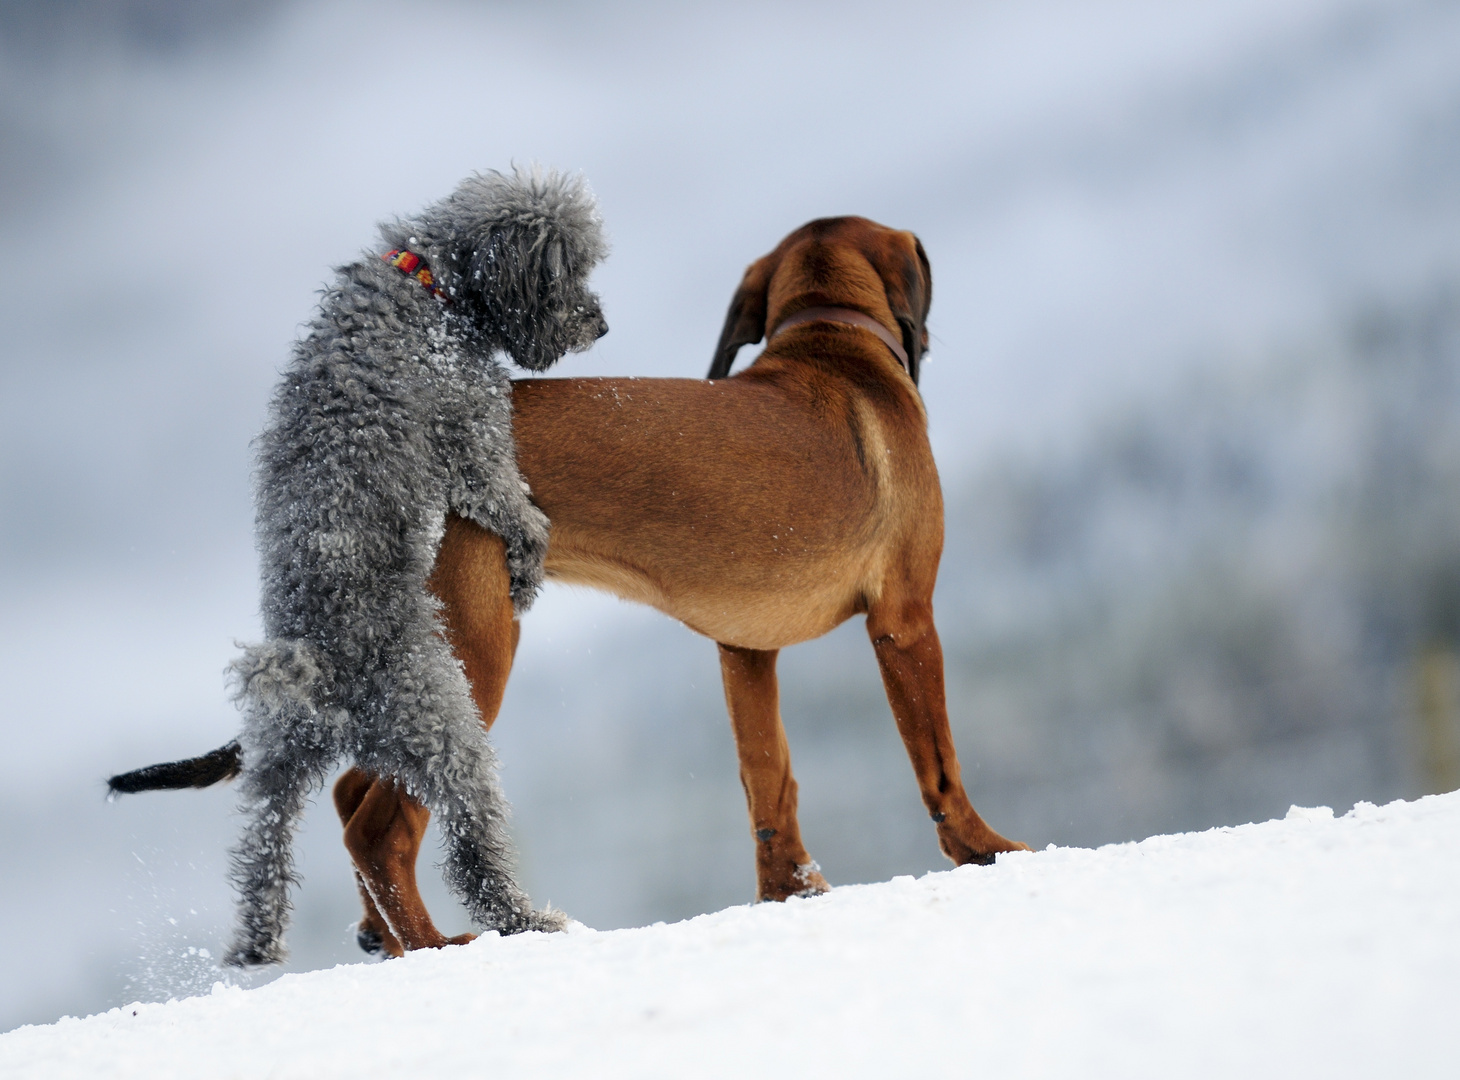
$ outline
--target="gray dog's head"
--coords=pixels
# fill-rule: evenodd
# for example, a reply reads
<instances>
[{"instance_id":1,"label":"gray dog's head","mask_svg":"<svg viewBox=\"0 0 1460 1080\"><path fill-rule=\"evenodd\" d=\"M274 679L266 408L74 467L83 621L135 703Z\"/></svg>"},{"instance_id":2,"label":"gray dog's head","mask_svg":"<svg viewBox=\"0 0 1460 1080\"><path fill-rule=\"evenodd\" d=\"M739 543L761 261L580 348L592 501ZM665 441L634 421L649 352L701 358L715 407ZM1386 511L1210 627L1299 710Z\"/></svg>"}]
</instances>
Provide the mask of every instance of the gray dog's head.
<instances>
[{"instance_id":1,"label":"gray dog's head","mask_svg":"<svg viewBox=\"0 0 1460 1080\"><path fill-rule=\"evenodd\" d=\"M516 169L511 176L493 171L468 177L450 196L415 217L386 224L381 231L388 246L415 251L428 260L439 285L453 301L452 313L460 328L487 349L506 351L521 368L543 371L567 352L585 350L608 330L597 295L587 287L588 277L607 249L594 199L581 178L535 169Z\"/></svg>"}]
</instances>

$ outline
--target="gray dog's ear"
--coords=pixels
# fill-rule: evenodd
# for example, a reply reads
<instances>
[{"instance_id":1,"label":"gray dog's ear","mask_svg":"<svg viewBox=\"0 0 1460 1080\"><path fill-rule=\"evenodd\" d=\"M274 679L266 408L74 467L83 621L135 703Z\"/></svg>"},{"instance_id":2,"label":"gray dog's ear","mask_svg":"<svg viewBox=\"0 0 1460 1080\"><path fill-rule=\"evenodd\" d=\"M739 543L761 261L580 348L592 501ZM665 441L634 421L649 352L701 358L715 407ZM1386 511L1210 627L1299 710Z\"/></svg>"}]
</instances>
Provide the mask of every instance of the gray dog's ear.
<instances>
[{"instance_id":1,"label":"gray dog's ear","mask_svg":"<svg viewBox=\"0 0 1460 1080\"><path fill-rule=\"evenodd\" d=\"M773 256L769 255L758 260L749 267L732 299L708 375L709 380L727 377L738 351L742 346L759 342L764 334L767 315L767 293L774 266Z\"/></svg>"},{"instance_id":2,"label":"gray dog's ear","mask_svg":"<svg viewBox=\"0 0 1460 1080\"><path fill-rule=\"evenodd\" d=\"M563 273L565 264L563 245L561 240L554 238L547 244L544 256L544 261L548 274L555 279Z\"/></svg>"}]
</instances>

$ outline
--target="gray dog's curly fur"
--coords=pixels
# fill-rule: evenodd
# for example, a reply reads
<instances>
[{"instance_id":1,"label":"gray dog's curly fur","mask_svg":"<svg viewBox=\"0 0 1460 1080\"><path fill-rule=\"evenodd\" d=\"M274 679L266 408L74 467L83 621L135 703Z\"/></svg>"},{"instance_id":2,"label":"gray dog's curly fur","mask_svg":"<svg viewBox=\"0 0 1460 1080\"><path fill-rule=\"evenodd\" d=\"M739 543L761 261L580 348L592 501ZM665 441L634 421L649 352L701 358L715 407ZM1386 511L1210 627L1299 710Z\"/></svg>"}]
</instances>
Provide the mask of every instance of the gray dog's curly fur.
<instances>
[{"instance_id":1,"label":"gray dog's curly fur","mask_svg":"<svg viewBox=\"0 0 1460 1080\"><path fill-rule=\"evenodd\" d=\"M241 966L280 962L294 873L290 841L305 801L342 757L397 781L437 813L447 840L446 879L479 927L509 932L562 928L561 913L534 910L514 881L494 758L463 671L439 632L438 605L426 589L448 512L468 518L505 540L514 607L524 611L540 586L549 523L531 501L514 459L509 378L494 356L503 351L522 367L541 371L569 351L586 350L607 328L586 278L606 252L596 208L582 181L547 172L473 175L450 196L415 216L381 226L383 249L407 249L428 261L439 295L371 252L340 269L284 373L258 444L257 535L261 558L265 642L247 647L231 669L243 715L242 838L232 857L241 921L226 961Z\"/></svg>"}]
</instances>

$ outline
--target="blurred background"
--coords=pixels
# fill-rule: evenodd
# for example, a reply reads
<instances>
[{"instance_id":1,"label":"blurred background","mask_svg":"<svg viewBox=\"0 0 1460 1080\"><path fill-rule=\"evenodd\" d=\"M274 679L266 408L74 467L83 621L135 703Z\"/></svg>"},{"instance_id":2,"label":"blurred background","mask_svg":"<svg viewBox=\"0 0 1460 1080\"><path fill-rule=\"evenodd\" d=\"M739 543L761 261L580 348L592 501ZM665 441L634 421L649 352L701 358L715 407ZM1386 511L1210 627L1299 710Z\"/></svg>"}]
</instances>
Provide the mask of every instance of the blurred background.
<instances>
[{"instance_id":1,"label":"blurred background","mask_svg":"<svg viewBox=\"0 0 1460 1080\"><path fill-rule=\"evenodd\" d=\"M442 197L468 171L533 161L584 172L598 194L615 251L596 276L613 332L553 373L702 376L740 271L806 218L856 212L921 234L937 279L923 390L949 508L938 598L956 735L973 801L997 829L1031 843L1091 845L1280 816L1288 806L1383 801L1460 785L1460 3L1449 0L1351 0L707 5L100 0L0 1L0 867L0 1028L208 989L232 917L224 855L236 832L228 789L104 801L105 775L214 748L236 732L221 673L237 641L258 637L248 451L277 372L331 267L372 246L374 222ZM752 898L752 850L712 645L651 611L553 587L526 618L517 668L495 733L529 892L599 929L678 919ZM782 685L808 846L835 884L943 868L858 622L782 655ZM290 970L363 960L353 942L354 885L327 798L305 821ZM426 865L427 894L446 933L465 924Z\"/></svg>"}]
</instances>

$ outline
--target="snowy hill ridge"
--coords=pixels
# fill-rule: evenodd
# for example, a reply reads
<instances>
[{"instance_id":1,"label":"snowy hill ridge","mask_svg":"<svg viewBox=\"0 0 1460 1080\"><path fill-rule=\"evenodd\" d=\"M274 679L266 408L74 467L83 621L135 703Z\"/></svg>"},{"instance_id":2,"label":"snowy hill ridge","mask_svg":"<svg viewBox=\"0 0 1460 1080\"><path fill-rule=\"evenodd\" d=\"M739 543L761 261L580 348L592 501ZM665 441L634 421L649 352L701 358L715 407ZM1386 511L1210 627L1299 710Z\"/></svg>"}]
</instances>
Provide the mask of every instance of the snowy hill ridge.
<instances>
[{"instance_id":1,"label":"snowy hill ridge","mask_svg":"<svg viewBox=\"0 0 1460 1080\"><path fill-rule=\"evenodd\" d=\"M999 857L998 863L841 889L815 899L734 908L672 925L600 933L576 924L567 934L481 939L466 947L285 977L252 991L217 984L211 996L125 1008L0 1035L0 1074L8 1078L237 1076L596 1077L892 1076L931 1068L978 1076L1454 1076L1460 1060L1451 1035L1460 995L1460 792L1378 807L1360 802L1348 815L1296 807L1282 820L1086 850L1062 848Z\"/></svg>"}]
</instances>

